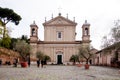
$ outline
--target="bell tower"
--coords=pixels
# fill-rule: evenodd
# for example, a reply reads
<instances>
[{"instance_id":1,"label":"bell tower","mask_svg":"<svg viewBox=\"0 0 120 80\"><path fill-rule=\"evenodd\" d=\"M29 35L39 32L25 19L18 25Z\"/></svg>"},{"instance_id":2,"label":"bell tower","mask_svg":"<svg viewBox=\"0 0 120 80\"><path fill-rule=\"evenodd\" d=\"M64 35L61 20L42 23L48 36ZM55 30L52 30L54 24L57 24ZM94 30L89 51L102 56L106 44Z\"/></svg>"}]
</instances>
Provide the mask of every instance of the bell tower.
<instances>
[{"instance_id":1,"label":"bell tower","mask_svg":"<svg viewBox=\"0 0 120 80\"><path fill-rule=\"evenodd\" d=\"M37 42L38 40L38 27L35 23L35 22L34 20L33 24L30 25L30 42Z\"/></svg>"},{"instance_id":2,"label":"bell tower","mask_svg":"<svg viewBox=\"0 0 120 80\"><path fill-rule=\"evenodd\" d=\"M87 42L91 41L90 40L90 24L86 22L88 21L86 19L85 22L82 26L82 41Z\"/></svg>"}]
</instances>

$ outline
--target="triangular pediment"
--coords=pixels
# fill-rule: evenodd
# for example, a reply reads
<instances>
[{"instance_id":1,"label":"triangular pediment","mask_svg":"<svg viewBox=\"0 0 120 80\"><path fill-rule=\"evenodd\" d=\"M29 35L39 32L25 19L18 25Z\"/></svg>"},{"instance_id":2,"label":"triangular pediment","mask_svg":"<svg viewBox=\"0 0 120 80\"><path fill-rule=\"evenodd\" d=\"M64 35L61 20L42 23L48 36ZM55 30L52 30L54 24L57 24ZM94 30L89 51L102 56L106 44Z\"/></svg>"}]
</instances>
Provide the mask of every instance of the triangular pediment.
<instances>
[{"instance_id":1,"label":"triangular pediment","mask_svg":"<svg viewBox=\"0 0 120 80\"><path fill-rule=\"evenodd\" d=\"M59 15L59 16L56 17L50 20L45 22L45 23L42 24L45 26L53 26L58 25L59 26L63 25L70 26L76 26L78 24L76 23L75 22L63 17Z\"/></svg>"}]
</instances>

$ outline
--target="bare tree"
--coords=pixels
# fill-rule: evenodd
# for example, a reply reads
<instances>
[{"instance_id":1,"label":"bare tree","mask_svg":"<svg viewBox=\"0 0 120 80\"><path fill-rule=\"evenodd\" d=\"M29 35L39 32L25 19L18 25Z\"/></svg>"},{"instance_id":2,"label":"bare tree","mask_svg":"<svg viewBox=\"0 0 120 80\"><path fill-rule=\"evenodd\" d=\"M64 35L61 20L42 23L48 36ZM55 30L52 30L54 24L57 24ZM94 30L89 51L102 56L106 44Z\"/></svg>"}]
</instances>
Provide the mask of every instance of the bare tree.
<instances>
[{"instance_id":1,"label":"bare tree","mask_svg":"<svg viewBox=\"0 0 120 80\"><path fill-rule=\"evenodd\" d=\"M110 39L106 36L105 35L102 39L102 41L101 45L102 43L101 47L102 49L107 47L111 45L113 41L111 40L113 39Z\"/></svg>"},{"instance_id":2,"label":"bare tree","mask_svg":"<svg viewBox=\"0 0 120 80\"><path fill-rule=\"evenodd\" d=\"M112 28L109 35L108 36L104 36L102 40L102 43L101 48L105 48L109 46L118 42L120 42L120 20L116 20L114 23L114 27Z\"/></svg>"},{"instance_id":3,"label":"bare tree","mask_svg":"<svg viewBox=\"0 0 120 80\"><path fill-rule=\"evenodd\" d=\"M115 26L114 24L115 27L114 26L111 30L111 38L113 41L113 43L120 42L120 20L116 20L115 22Z\"/></svg>"}]
</instances>

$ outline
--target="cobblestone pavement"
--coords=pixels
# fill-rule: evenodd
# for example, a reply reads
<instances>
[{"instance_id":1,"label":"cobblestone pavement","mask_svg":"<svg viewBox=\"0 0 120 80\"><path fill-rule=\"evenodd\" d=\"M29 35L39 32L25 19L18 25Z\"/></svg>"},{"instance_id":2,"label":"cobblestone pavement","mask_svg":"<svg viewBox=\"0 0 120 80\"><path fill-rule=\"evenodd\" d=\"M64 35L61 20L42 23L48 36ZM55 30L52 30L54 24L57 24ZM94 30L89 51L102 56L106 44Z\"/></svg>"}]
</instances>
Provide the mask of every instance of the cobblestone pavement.
<instances>
[{"instance_id":1,"label":"cobblestone pavement","mask_svg":"<svg viewBox=\"0 0 120 80\"><path fill-rule=\"evenodd\" d=\"M19 66L16 68L15 68L11 66L0 66L0 80L120 80L120 73L117 71L120 70L120 69L117 69L106 67L90 66L90 69L89 70L85 70L84 67L70 66L59 66L55 65L57 66L45 66L45 68L37 68L36 66L32 66L27 68L22 68Z\"/></svg>"}]
</instances>

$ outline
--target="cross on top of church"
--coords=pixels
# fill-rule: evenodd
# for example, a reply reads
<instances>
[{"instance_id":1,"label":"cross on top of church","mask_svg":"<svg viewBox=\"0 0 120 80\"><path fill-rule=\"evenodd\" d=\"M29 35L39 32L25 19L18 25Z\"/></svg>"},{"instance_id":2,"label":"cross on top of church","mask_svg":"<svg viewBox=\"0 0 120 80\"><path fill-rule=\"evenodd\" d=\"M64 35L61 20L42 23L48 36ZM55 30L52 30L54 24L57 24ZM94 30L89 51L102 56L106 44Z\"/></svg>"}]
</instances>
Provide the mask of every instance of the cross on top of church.
<instances>
[{"instance_id":1,"label":"cross on top of church","mask_svg":"<svg viewBox=\"0 0 120 80\"><path fill-rule=\"evenodd\" d=\"M87 23L87 20L85 20L85 23Z\"/></svg>"},{"instance_id":2,"label":"cross on top of church","mask_svg":"<svg viewBox=\"0 0 120 80\"><path fill-rule=\"evenodd\" d=\"M62 8L60 7L58 8L59 14L59 16L61 16L61 12Z\"/></svg>"},{"instance_id":3,"label":"cross on top of church","mask_svg":"<svg viewBox=\"0 0 120 80\"><path fill-rule=\"evenodd\" d=\"M34 19L33 24L36 24Z\"/></svg>"},{"instance_id":4,"label":"cross on top of church","mask_svg":"<svg viewBox=\"0 0 120 80\"><path fill-rule=\"evenodd\" d=\"M61 13L62 8L60 6L58 9L59 13Z\"/></svg>"}]
</instances>

